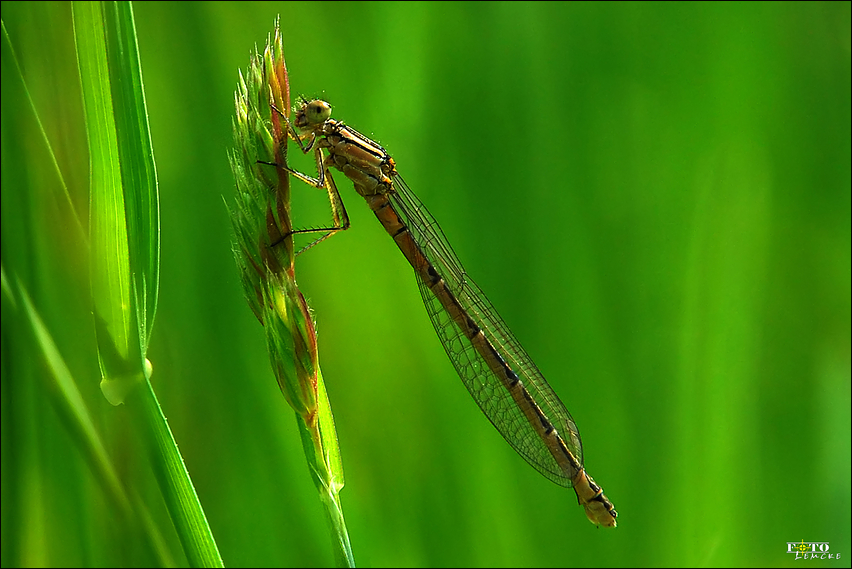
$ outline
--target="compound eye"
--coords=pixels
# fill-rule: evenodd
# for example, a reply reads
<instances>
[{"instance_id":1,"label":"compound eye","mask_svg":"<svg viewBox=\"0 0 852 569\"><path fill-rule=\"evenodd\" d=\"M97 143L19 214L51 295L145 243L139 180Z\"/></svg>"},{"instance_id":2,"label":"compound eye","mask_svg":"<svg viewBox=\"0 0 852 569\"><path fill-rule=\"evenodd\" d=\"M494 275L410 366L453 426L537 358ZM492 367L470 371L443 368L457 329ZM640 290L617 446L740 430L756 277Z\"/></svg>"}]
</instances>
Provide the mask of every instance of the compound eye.
<instances>
[{"instance_id":1,"label":"compound eye","mask_svg":"<svg viewBox=\"0 0 852 569\"><path fill-rule=\"evenodd\" d=\"M317 99L308 103L306 110L306 117L311 124L319 124L324 122L330 118L331 114L331 107L327 102Z\"/></svg>"}]
</instances>

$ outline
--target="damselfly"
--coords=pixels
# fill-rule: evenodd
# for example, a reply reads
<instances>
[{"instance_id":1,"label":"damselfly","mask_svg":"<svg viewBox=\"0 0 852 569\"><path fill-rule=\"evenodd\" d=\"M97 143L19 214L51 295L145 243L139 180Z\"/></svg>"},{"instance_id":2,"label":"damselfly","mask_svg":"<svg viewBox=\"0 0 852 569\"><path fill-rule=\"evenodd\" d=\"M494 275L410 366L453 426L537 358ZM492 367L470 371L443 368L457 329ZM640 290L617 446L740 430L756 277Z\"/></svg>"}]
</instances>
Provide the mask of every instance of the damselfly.
<instances>
[{"instance_id":1,"label":"damselfly","mask_svg":"<svg viewBox=\"0 0 852 569\"><path fill-rule=\"evenodd\" d=\"M422 298L432 323L459 376L483 412L511 446L538 471L559 485L573 487L591 523L615 528L617 512L602 490L584 470L582 444L576 424L566 408L478 286L470 279L436 221L397 172L394 161L380 145L341 122L331 119L331 106L322 100L302 101L289 132L306 154L313 149L319 177L314 178L287 168L292 175L311 185L328 191L334 218L334 227L323 229L326 233L320 240L349 226L349 219L330 171L333 166L352 181L357 192L363 197L414 269Z\"/></svg>"}]
</instances>

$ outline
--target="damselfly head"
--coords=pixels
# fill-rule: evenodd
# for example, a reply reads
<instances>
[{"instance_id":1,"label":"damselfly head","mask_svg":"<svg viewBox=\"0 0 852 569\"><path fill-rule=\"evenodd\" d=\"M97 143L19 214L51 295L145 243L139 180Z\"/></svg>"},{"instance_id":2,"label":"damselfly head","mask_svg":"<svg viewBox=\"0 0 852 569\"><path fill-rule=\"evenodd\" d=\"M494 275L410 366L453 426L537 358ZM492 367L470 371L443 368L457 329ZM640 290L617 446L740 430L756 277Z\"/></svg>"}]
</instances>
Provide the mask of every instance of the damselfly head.
<instances>
[{"instance_id":1,"label":"damselfly head","mask_svg":"<svg viewBox=\"0 0 852 569\"><path fill-rule=\"evenodd\" d=\"M300 108L297 110L294 125L301 130L311 130L327 121L331 115L331 106L325 101L319 99L315 99L310 101L302 101Z\"/></svg>"}]
</instances>

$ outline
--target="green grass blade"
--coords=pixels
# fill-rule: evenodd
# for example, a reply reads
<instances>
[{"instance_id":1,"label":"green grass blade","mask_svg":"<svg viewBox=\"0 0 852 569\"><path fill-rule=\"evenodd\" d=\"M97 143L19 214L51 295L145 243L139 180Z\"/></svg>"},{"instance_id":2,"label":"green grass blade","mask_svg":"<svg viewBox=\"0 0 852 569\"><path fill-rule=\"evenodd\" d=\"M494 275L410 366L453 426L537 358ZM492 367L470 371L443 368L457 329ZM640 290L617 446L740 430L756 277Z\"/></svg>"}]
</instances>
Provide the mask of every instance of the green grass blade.
<instances>
[{"instance_id":1,"label":"green grass blade","mask_svg":"<svg viewBox=\"0 0 852 569\"><path fill-rule=\"evenodd\" d=\"M107 28L110 24L104 3L77 2L73 4L74 25L90 155L90 239L91 251L90 274L101 367L103 376L102 391L111 403L120 404L134 384L142 380L143 358L142 345L136 331L139 330L132 285L124 189L117 123L116 113L123 109L114 105L112 91L111 64L115 66L119 62L110 59ZM123 131L122 136L125 140L130 134ZM117 74L119 69L113 66L112 71Z\"/></svg>"},{"instance_id":2,"label":"green grass blade","mask_svg":"<svg viewBox=\"0 0 852 569\"><path fill-rule=\"evenodd\" d=\"M104 392L112 402L120 401L136 375L134 362L141 362L146 352L156 307L159 275L159 223L156 173L150 136L132 9L129 3L85 3L74 6L77 47L90 147L91 181L92 287L101 348L101 358L105 372Z\"/></svg>"},{"instance_id":3,"label":"green grass blade","mask_svg":"<svg viewBox=\"0 0 852 569\"><path fill-rule=\"evenodd\" d=\"M157 298L159 231L156 178L146 113L132 11L128 3L75 3L73 12L75 33L90 153L90 232L91 256L90 273L103 393L112 404L120 404L127 399L141 431L165 501L190 564L194 566L222 566L222 561L203 511L165 418L148 380L151 367L145 356Z\"/></svg>"},{"instance_id":4,"label":"green grass blade","mask_svg":"<svg viewBox=\"0 0 852 569\"><path fill-rule=\"evenodd\" d=\"M162 410L149 381L146 381L143 389L134 390L128 399L128 408L134 413L137 425L143 425L143 436L147 453L182 546L191 567L224 567L222 559L190 478Z\"/></svg>"},{"instance_id":5,"label":"green grass blade","mask_svg":"<svg viewBox=\"0 0 852 569\"><path fill-rule=\"evenodd\" d=\"M114 25L106 25L110 72L114 76L110 83L113 98L122 181L125 192L125 202L131 275L137 291L140 315L139 319L142 354L146 353L156 309L159 277L159 212L156 171L147 116L145 96L131 3L127 2L104 3L105 15Z\"/></svg>"},{"instance_id":6,"label":"green grass blade","mask_svg":"<svg viewBox=\"0 0 852 569\"><path fill-rule=\"evenodd\" d=\"M52 166L60 183L69 211L72 212L75 228L81 237L85 238L85 230L73 206L73 201L70 195L68 187L58 163L57 159L34 103L30 92L25 83L18 59L15 53L6 28L5 22L2 23L4 69L6 69L8 59L8 70L14 69L14 78L10 76L8 80L21 88L29 109L36 122L38 131L43 141ZM4 90L7 79L4 74Z\"/></svg>"},{"instance_id":7,"label":"green grass blade","mask_svg":"<svg viewBox=\"0 0 852 569\"><path fill-rule=\"evenodd\" d=\"M96 427L95 422L74 379L51 334L35 307L23 283L18 280L13 288L3 267L2 278L4 299L12 303L11 310L16 313L9 319L17 319L20 311L28 325L14 327L18 330L30 330L24 343L38 347L33 352L34 358L47 373L40 374L48 385L45 392L52 396L51 401L72 434L71 440L77 444L91 470L96 476L113 509L119 514L118 520L126 527L125 532L140 525L148 545L162 566L176 566L159 527L152 523L147 505L136 497L129 498L116 468Z\"/></svg>"}]
</instances>

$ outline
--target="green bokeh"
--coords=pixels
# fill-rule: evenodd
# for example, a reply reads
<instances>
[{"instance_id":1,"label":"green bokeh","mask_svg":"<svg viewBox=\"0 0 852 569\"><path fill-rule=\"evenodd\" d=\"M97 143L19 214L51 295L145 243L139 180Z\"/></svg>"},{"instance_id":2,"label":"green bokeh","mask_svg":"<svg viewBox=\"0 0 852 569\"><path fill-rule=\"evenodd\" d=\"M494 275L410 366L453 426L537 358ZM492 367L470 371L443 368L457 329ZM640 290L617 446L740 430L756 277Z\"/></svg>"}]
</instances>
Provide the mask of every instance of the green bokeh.
<instances>
[{"instance_id":1,"label":"green bokeh","mask_svg":"<svg viewBox=\"0 0 852 569\"><path fill-rule=\"evenodd\" d=\"M160 303L149 352L154 384L228 566L318 566L332 562L327 533L292 417L271 373L260 327L241 296L224 199L232 200L234 184L227 162L236 80L255 43L262 46L279 13L293 93L327 98L338 118L381 142L395 157L400 173L436 216L459 256L574 415L583 436L587 467L620 511L618 530L595 530L570 492L550 483L519 458L486 421L455 376L423 309L411 269L344 177L337 175L353 227L298 258L297 279L316 316L322 368L339 432L347 483L341 494L356 560L362 566L795 565L787 541L827 541L841 561L808 561L812 566L850 566L850 3L660 4L385 4L136 3L134 7L159 182L162 231ZM3 564L102 565L126 545L107 538L112 513L56 414L33 387L5 373L16 351L3 304ZM69 6L3 2L3 18L80 217L87 219L87 159ZM6 271L19 271L30 249L50 251L53 257L28 254L29 269L42 292L82 285L87 269L63 255L64 201L50 193L39 198L46 213L16 211L6 203L11 186L57 190L36 131L27 131L27 108L8 89L4 52L2 254ZM83 307L41 307L92 409L106 425L119 413L100 397L91 323ZM294 184L294 221L308 227L328 221L322 194ZM149 472L128 472L167 535L172 531ZM15 242L12 227L53 220L40 243ZM123 433L112 433L112 452L121 457ZM122 549L126 566L147 563ZM23 477L18 464L39 466ZM308 159L293 165L310 172Z\"/></svg>"}]
</instances>

